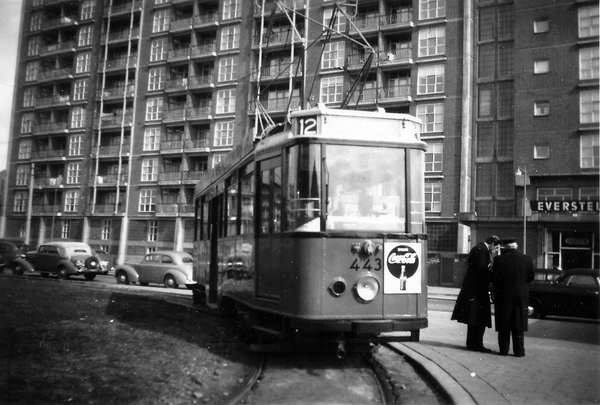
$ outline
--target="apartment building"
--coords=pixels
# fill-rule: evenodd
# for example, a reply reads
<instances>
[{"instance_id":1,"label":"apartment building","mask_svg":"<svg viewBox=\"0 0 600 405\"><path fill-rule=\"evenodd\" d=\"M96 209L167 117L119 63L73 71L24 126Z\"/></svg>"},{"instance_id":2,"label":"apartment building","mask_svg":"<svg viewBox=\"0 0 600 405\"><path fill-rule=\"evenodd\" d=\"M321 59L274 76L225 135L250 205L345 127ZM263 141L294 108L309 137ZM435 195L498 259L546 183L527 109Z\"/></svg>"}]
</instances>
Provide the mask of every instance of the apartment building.
<instances>
[{"instance_id":1,"label":"apartment building","mask_svg":"<svg viewBox=\"0 0 600 405\"><path fill-rule=\"evenodd\" d=\"M56 239L83 241L117 256L120 261L160 249L191 250L194 232L193 186L237 144L285 121L288 111L324 103L331 108L383 109L416 115L423 121L422 137L427 143L425 191L429 240L429 279L431 285L454 285L460 255L489 233L517 237L540 267L599 266L598 217L599 148L598 133L598 3L587 0L529 1L359 0L340 2L332 0L27 0L23 10L5 207L0 224L0 234L26 239L33 245Z\"/></svg>"}]
</instances>

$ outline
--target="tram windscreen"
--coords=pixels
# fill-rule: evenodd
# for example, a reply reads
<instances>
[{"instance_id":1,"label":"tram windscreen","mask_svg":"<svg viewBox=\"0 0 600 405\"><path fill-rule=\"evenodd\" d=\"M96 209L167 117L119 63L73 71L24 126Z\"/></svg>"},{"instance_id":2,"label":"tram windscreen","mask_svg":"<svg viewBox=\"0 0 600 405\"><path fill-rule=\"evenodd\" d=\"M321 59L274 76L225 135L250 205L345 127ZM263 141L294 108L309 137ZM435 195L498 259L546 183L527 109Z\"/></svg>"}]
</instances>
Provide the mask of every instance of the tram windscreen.
<instances>
[{"instance_id":1,"label":"tram windscreen","mask_svg":"<svg viewBox=\"0 0 600 405\"><path fill-rule=\"evenodd\" d=\"M405 149L340 145L327 145L325 160L328 184L328 200L326 228L330 231L363 230L367 231L406 232L406 188Z\"/></svg>"}]
</instances>

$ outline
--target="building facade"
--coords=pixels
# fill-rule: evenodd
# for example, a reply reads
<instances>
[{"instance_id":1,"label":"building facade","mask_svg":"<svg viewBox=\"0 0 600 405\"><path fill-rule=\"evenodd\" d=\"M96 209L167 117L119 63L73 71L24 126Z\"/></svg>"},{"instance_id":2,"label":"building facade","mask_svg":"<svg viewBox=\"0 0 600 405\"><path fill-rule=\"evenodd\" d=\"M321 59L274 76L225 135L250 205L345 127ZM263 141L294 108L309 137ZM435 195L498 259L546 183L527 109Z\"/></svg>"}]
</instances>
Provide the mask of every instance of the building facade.
<instances>
[{"instance_id":1,"label":"building facade","mask_svg":"<svg viewBox=\"0 0 600 405\"><path fill-rule=\"evenodd\" d=\"M30 245L57 239L82 241L117 256L119 262L155 249L191 250L194 232L193 186L239 142L285 122L288 111L323 103L332 108L376 109L413 114L423 121L422 137L428 144L426 159L426 198L430 285L456 285L458 256L490 233L521 238L521 244L540 267L598 267L599 102L598 97L598 3L576 0L514 2L497 0L453 2L442 0L364 0L341 2L330 0L27 0L23 9L5 205L0 224L0 235L27 240Z\"/></svg>"}]
</instances>

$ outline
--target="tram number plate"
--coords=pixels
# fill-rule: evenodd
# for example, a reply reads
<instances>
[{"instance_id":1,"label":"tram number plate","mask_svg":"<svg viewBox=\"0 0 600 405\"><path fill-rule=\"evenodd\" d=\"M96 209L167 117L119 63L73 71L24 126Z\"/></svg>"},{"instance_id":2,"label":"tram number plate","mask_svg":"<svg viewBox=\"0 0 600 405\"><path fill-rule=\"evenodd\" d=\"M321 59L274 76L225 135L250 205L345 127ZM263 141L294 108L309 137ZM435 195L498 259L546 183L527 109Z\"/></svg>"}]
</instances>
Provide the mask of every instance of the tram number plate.
<instances>
[{"instance_id":1,"label":"tram number plate","mask_svg":"<svg viewBox=\"0 0 600 405\"><path fill-rule=\"evenodd\" d=\"M317 133L317 116L310 116L308 117L298 118L298 131L300 135L313 135Z\"/></svg>"},{"instance_id":2,"label":"tram number plate","mask_svg":"<svg viewBox=\"0 0 600 405\"><path fill-rule=\"evenodd\" d=\"M363 264L359 259L355 259L353 263L350 265L350 269L352 269L356 271L364 270L371 271L380 271L382 268L382 264L381 259L377 258L375 258L372 262L371 259L366 259Z\"/></svg>"}]
</instances>

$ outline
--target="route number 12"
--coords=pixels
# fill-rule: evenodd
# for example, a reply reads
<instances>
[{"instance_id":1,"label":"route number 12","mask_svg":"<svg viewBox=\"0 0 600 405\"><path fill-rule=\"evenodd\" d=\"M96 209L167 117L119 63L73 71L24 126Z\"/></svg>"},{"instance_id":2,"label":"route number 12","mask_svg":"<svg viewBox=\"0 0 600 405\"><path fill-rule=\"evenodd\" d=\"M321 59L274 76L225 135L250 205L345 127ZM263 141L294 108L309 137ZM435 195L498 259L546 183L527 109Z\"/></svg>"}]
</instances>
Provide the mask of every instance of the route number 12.
<instances>
[{"instance_id":1,"label":"route number 12","mask_svg":"<svg viewBox=\"0 0 600 405\"><path fill-rule=\"evenodd\" d=\"M298 119L299 129L299 135L312 135L317 133L316 128L317 130L317 121L316 117L304 117Z\"/></svg>"}]
</instances>

